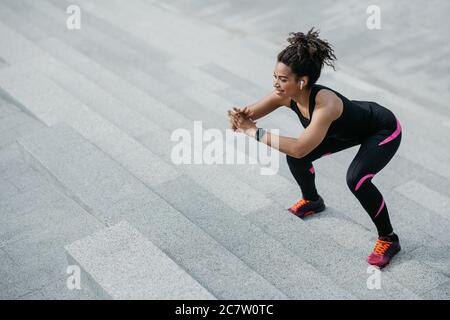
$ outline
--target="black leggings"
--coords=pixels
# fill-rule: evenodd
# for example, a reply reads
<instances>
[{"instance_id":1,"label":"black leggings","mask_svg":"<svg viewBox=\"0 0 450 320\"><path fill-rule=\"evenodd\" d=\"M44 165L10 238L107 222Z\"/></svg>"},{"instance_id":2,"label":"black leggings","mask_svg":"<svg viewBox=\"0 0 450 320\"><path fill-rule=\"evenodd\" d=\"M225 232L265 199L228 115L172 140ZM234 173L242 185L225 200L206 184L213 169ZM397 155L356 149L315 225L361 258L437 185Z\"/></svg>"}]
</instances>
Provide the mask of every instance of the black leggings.
<instances>
[{"instance_id":1,"label":"black leggings","mask_svg":"<svg viewBox=\"0 0 450 320\"><path fill-rule=\"evenodd\" d=\"M392 120L386 125L387 129L382 129L377 131L362 142L359 150L350 165L347 171L347 184L351 191L356 197L367 212L376 226L379 236L385 236L389 234L393 231L389 217L387 207L381 194L371 180L392 158L399 147L402 135L400 121L394 116L396 121ZM306 156L302 158L295 158L287 155L287 160L290 170L300 187L303 197L308 200L316 200L318 196L315 184L315 172L312 162L319 158L348 148L358 144L346 143L329 138L325 138L322 143Z\"/></svg>"}]
</instances>

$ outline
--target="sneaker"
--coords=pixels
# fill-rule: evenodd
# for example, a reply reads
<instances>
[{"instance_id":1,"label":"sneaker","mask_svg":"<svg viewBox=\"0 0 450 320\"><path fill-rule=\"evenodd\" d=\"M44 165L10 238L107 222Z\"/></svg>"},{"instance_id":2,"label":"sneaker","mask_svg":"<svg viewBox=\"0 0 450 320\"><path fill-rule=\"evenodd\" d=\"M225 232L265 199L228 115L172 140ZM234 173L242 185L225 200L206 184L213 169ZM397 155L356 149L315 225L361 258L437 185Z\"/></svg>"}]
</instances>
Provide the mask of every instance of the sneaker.
<instances>
[{"instance_id":1,"label":"sneaker","mask_svg":"<svg viewBox=\"0 0 450 320\"><path fill-rule=\"evenodd\" d=\"M322 211L325 210L325 205L323 199L319 196L320 197L316 201L308 200L302 198L290 208L287 210L289 211L295 215L303 219L304 218L308 216Z\"/></svg>"},{"instance_id":2,"label":"sneaker","mask_svg":"<svg viewBox=\"0 0 450 320\"><path fill-rule=\"evenodd\" d=\"M367 261L369 264L383 268L389 264L391 260L401 249L399 241L398 236L394 234L393 236L389 237L379 237L377 241L374 249L370 256L368 256Z\"/></svg>"}]
</instances>

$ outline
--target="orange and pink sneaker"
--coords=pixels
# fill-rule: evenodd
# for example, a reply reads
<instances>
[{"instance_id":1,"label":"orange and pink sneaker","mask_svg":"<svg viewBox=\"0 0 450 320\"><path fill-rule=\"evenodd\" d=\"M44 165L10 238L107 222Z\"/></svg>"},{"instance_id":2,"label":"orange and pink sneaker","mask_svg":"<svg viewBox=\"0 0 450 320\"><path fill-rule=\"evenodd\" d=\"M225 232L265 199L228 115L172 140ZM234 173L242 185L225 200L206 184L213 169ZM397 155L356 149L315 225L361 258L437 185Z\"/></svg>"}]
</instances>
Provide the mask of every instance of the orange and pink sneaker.
<instances>
[{"instance_id":1,"label":"orange and pink sneaker","mask_svg":"<svg viewBox=\"0 0 450 320\"><path fill-rule=\"evenodd\" d=\"M375 245L373 252L368 256L367 261L370 264L382 268L386 267L390 262L393 257L401 250L401 248L398 236L394 233L393 235L384 237L379 237Z\"/></svg>"},{"instance_id":2,"label":"orange and pink sneaker","mask_svg":"<svg viewBox=\"0 0 450 320\"><path fill-rule=\"evenodd\" d=\"M323 199L319 195L319 197L316 201L308 200L307 200L303 198L301 199L290 208L287 210L289 211L300 218L304 218L311 215L322 211L326 209Z\"/></svg>"}]
</instances>

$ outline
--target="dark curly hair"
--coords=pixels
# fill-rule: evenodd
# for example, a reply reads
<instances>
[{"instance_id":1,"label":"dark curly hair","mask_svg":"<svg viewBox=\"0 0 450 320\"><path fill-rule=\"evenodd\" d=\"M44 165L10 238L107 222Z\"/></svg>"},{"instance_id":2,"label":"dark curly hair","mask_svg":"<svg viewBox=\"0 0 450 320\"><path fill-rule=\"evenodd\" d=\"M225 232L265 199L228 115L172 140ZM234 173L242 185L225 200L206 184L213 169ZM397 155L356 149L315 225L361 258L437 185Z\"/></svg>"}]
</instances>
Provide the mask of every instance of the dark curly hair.
<instances>
[{"instance_id":1,"label":"dark curly hair","mask_svg":"<svg viewBox=\"0 0 450 320\"><path fill-rule=\"evenodd\" d=\"M294 31L288 34L293 36L286 39L290 44L282 51L277 55L277 61L282 63L290 67L292 71L296 76L296 82L302 76L309 76L309 85L314 84L320 76L324 64L331 66L335 70L333 62L336 58L334 54L334 51L331 46L327 41L319 39L319 31L314 31L314 26L306 35L301 32L294 33Z\"/></svg>"}]
</instances>

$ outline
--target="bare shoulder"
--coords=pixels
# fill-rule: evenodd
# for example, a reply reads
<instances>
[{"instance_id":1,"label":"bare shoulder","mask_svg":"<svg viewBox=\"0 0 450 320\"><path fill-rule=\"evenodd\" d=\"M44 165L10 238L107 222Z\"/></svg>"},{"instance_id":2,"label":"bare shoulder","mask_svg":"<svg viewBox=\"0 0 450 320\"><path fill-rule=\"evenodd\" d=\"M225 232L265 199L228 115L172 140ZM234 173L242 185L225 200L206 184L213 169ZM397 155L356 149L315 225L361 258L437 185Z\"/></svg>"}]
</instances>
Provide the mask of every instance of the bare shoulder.
<instances>
[{"instance_id":1,"label":"bare shoulder","mask_svg":"<svg viewBox=\"0 0 450 320\"><path fill-rule=\"evenodd\" d=\"M339 118L343 111L343 104L341 99L332 91L328 89L321 89L317 94L315 98L316 105L315 110L321 109L327 112L334 121Z\"/></svg>"}]
</instances>

